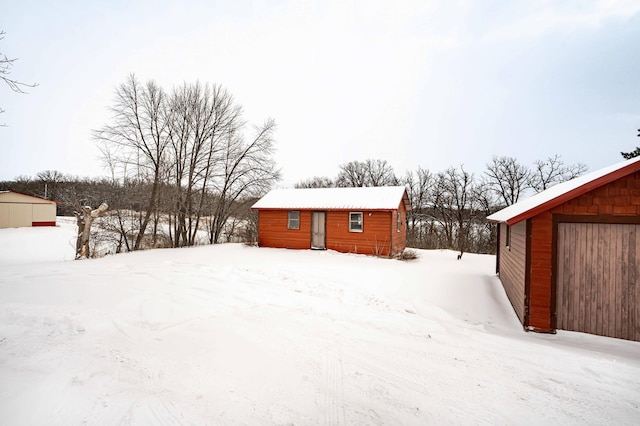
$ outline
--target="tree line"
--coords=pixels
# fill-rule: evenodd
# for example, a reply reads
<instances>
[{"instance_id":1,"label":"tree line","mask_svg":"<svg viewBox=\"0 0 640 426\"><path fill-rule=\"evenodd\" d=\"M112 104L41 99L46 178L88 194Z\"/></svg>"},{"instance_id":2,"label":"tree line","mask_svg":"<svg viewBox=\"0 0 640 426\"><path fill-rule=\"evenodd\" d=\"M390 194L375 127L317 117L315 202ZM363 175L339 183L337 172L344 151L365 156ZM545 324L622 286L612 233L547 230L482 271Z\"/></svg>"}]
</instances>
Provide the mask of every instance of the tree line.
<instances>
[{"instance_id":1,"label":"tree line","mask_svg":"<svg viewBox=\"0 0 640 426\"><path fill-rule=\"evenodd\" d=\"M419 167L415 170L409 170L403 175L397 175L387 160L372 159L361 161L353 161L340 165L338 174L334 177L318 176L295 183L295 188L351 187L405 185L413 209L407 213L407 247L434 249L453 249L461 252L494 253L496 244L496 231L494 226L486 221L487 216L502 208L515 203L524 196L544 190L554 185L574 178L586 172L587 168L584 164L567 165L560 156L556 155L543 160L535 161L532 168L520 163L514 157L494 156L484 172L478 175L469 172L462 166L449 168L444 171L435 172Z\"/></svg>"},{"instance_id":2,"label":"tree line","mask_svg":"<svg viewBox=\"0 0 640 426\"><path fill-rule=\"evenodd\" d=\"M228 144L218 149L226 154L208 167L219 172L206 176L207 161L199 162L186 146L177 152L190 160L179 163L163 161L159 182L155 184L155 165L151 158L144 163L138 156L133 164L111 157L105 158L113 173L111 178L88 179L65 175L57 171L43 171L33 178L22 176L10 182L0 182L0 187L60 201L58 215L71 215L82 210L85 205L96 206L106 200L110 205L110 217L99 223L98 232L104 231L101 238L111 238L117 252L153 247L175 247L227 241L234 236L239 240L255 240L257 225L255 214L250 209L251 205L277 181L278 176L272 159L263 153L255 153L265 165L263 170L247 170L256 164L249 149L256 140L261 140L259 135L230 151ZM406 186L412 209L407 215L407 246L431 249L451 249L463 252L491 253L495 251L496 227L486 221L486 216L527 196L583 174L588 169L582 164L568 165L557 155L535 162L530 168L512 157L493 157L482 173L475 175L459 165L436 173L421 167L399 176L386 160L353 161L340 165L336 177L321 176L303 180L294 185L298 188L351 187L402 185ZM133 170L135 174L126 174L125 170ZM257 180L255 173L266 178ZM181 174L183 168L192 172ZM169 163L174 169L166 171Z\"/></svg>"}]
</instances>

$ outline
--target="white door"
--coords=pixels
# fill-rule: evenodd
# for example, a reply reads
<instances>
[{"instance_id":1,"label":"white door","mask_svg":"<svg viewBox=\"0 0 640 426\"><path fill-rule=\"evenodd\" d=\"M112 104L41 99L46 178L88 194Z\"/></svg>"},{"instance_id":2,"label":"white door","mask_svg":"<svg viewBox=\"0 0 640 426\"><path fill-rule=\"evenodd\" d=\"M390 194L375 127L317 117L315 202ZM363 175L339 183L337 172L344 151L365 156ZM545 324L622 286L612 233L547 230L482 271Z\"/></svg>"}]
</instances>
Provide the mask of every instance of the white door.
<instances>
[{"instance_id":1,"label":"white door","mask_svg":"<svg viewBox=\"0 0 640 426\"><path fill-rule=\"evenodd\" d=\"M326 249L325 240L325 212L312 212L312 233L311 248L316 249Z\"/></svg>"}]
</instances>

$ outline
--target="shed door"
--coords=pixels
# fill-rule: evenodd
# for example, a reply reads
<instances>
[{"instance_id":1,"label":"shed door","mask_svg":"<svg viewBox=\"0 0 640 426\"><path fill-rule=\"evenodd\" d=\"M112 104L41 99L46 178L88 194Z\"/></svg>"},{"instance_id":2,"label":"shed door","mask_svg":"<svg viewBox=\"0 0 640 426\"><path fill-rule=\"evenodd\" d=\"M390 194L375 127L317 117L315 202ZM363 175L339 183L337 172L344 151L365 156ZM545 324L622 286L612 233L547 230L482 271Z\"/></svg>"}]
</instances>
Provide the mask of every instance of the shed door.
<instances>
[{"instance_id":1,"label":"shed door","mask_svg":"<svg viewBox=\"0 0 640 426\"><path fill-rule=\"evenodd\" d=\"M312 233L311 248L316 249L326 249L325 240L325 230L326 226L325 216L325 212L312 212Z\"/></svg>"},{"instance_id":2,"label":"shed door","mask_svg":"<svg viewBox=\"0 0 640 426\"><path fill-rule=\"evenodd\" d=\"M558 227L557 268L557 328L626 339L640 341L640 225L626 224L560 223Z\"/></svg>"}]
</instances>

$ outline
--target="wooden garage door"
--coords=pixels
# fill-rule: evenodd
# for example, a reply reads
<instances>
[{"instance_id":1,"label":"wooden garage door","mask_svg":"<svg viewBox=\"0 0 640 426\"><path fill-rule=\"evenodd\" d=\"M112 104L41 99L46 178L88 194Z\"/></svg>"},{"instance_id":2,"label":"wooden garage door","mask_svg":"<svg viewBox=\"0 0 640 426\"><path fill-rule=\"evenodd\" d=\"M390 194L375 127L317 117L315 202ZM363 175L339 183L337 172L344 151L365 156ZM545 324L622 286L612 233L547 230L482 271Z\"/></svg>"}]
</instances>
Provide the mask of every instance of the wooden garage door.
<instances>
[{"instance_id":1,"label":"wooden garage door","mask_svg":"<svg viewBox=\"0 0 640 426\"><path fill-rule=\"evenodd\" d=\"M560 223L558 227L557 252L557 328L626 339L640 341L640 225L626 224Z\"/></svg>"}]
</instances>

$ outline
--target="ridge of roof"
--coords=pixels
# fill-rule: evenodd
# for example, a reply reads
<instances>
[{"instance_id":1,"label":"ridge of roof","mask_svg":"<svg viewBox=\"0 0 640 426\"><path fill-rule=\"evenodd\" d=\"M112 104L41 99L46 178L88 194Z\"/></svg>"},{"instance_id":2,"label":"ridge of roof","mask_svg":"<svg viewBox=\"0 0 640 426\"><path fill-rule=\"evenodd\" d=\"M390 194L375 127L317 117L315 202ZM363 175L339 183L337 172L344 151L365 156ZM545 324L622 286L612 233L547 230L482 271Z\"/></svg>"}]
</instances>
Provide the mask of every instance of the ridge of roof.
<instances>
[{"instance_id":1,"label":"ridge of roof","mask_svg":"<svg viewBox=\"0 0 640 426\"><path fill-rule=\"evenodd\" d=\"M546 190L529 197L488 216L487 220L498 223L505 223L513 225L566 202L583 194L640 170L640 156L632 159L623 161L553 186Z\"/></svg>"}]
</instances>

